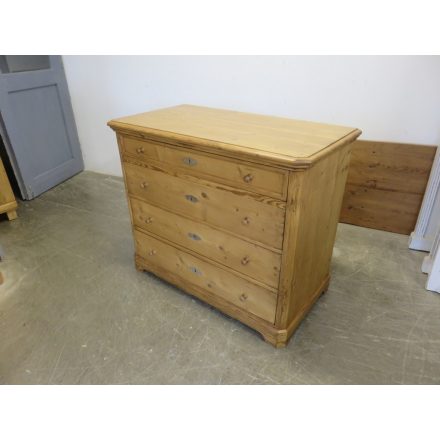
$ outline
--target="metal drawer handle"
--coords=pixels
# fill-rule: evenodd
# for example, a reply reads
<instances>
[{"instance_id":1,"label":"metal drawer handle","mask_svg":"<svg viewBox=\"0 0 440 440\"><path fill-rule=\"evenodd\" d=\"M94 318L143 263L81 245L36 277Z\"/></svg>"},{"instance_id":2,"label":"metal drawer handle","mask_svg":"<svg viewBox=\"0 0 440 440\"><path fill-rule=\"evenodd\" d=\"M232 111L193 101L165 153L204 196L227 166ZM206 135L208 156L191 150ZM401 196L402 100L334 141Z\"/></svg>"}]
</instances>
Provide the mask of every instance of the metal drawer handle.
<instances>
[{"instance_id":1,"label":"metal drawer handle","mask_svg":"<svg viewBox=\"0 0 440 440\"><path fill-rule=\"evenodd\" d=\"M189 238L196 241L201 240L201 237L194 233L189 232L188 235Z\"/></svg>"},{"instance_id":2,"label":"metal drawer handle","mask_svg":"<svg viewBox=\"0 0 440 440\"><path fill-rule=\"evenodd\" d=\"M240 301L241 301L243 302L247 300L248 296L244 293L239 297Z\"/></svg>"},{"instance_id":3,"label":"metal drawer handle","mask_svg":"<svg viewBox=\"0 0 440 440\"><path fill-rule=\"evenodd\" d=\"M145 223L150 224L148 223L152 223L153 219L152 217L148 217L145 219Z\"/></svg>"},{"instance_id":4,"label":"metal drawer handle","mask_svg":"<svg viewBox=\"0 0 440 440\"><path fill-rule=\"evenodd\" d=\"M249 257L247 256L246 256L241 260L241 264L243 265L247 265L250 261Z\"/></svg>"},{"instance_id":5,"label":"metal drawer handle","mask_svg":"<svg viewBox=\"0 0 440 440\"><path fill-rule=\"evenodd\" d=\"M249 217L245 217L244 219L243 217L242 224L247 225L251 222L250 221Z\"/></svg>"},{"instance_id":6,"label":"metal drawer handle","mask_svg":"<svg viewBox=\"0 0 440 440\"><path fill-rule=\"evenodd\" d=\"M152 256L156 255L157 251L155 249L151 249L153 250L150 250L148 254L151 256Z\"/></svg>"},{"instance_id":7,"label":"metal drawer handle","mask_svg":"<svg viewBox=\"0 0 440 440\"><path fill-rule=\"evenodd\" d=\"M189 166L193 166L197 165L197 160L190 157L186 157L182 159L183 163Z\"/></svg>"},{"instance_id":8,"label":"metal drawer handle","mask_svg":"<svg viewBox=\"0 0 440 440\"><path fill-rule=\"evenodd\" d=\"M194 203L198 202L198 198L192 195L185 195L185 198L189 201L193 203Z\"/></svg>"},{"instance_id":9,"label":"metal drawer handle","mask_svg":"<svg viewBox=\"0 0 440 440\"><path fill-rule=\"evenodd\" d=\"M139 154L143 154L144 152L144 147L140 146L142 147L138 147L136 150L137 153Z\"/></svg>"},{"instance_id":10,"label":"metal drawer handle","mask_svg":"<svg viewBox=\"0 0 440 440\"><path fill-rule=\"evenodd\" d=\"M190 268L189 266L190 271L195 274L200 276L201 274L202 276L202 272L196 267L191 266Z\"/></svg>"},{"instance_id":11,"label":"metal drawer handle","mask_svg":"<svg viewBox=\"0 0 440 440\"><path fill-rule=\"evenodd\" d=\"M254 176L252 174L248 174L244 176L243 179L246 183L249 183L253 180Z\"/></svg>"},{"instance_id":12,"label":"metal drawer handle","mask_svg":"<svg viewBox=\"0 0 440 440\"><path fill-rule=\"evenodd\" d=\"M142 182L140 185L140 186L142 189L146 189L147 188L149 184L146 182Z\"/></svg>"}]
</instances>

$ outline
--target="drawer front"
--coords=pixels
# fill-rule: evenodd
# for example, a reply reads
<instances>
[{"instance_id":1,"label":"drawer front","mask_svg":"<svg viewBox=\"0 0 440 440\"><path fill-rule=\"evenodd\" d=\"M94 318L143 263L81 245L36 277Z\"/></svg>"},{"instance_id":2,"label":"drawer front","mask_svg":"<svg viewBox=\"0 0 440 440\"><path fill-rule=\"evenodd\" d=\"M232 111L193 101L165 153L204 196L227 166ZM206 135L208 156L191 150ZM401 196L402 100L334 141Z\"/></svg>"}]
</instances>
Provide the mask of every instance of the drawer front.
<instances>
[{"instance_id":1,"label":"drawer front","mask_svg":"<svg viewBox=\"0 0 440 440\"><path fill-rule=\"evenodd\" d=\"M200 173L204 175L209 179L258 193L269 195L277 198L286 199L287 176L287 172L268 167L250 165L214 156L197 153L189 149L173 148L155 142L139 140L134 138L124 137L123 142L123 148L125 153L135 157L139 160L146 160L151 159L168 164L183 169L190 173Z\"/></svg>"},{"instance_id":2,"label":"drawer front","mask_svg":"<svg viewBox=\"0 0 440 440\"><path fill-rule=\"evenodd\" d=\"M201 287L215 295L267 321L274 323L277 295L272 292L227 271L177 249L161 241L139 231L135 231L136 252L149 263L177 275L183 280L197 286Z\"/></svg>"},{"instance_id":3,"label":"drawer front","mask_svg":"<svg viewBox=\"0 0 440 440\"><path fill-rule=\"evenodd\" d=\"M129 194L139 197L153 204L227 230L239 235L268 245L275 248L281 249L284 223L285 207L265 202L239 191L232 192L227 190L204 185L174 176L157 169L152 169L128 163L124 163L127 185Z\"/></svg>"},{"instance_id":4,"label":"drawer front","mask_svg":"<svg viewBox=\"0 0 440 440\"><path fill-rule=\"evenodd\" d=\"M275 288L278 286L281 255L277 253L240 239L202 223L194 221L146 203L132 197L130 201L134 225L160 236L238 271Z\"/></svg>"}]
</instances>

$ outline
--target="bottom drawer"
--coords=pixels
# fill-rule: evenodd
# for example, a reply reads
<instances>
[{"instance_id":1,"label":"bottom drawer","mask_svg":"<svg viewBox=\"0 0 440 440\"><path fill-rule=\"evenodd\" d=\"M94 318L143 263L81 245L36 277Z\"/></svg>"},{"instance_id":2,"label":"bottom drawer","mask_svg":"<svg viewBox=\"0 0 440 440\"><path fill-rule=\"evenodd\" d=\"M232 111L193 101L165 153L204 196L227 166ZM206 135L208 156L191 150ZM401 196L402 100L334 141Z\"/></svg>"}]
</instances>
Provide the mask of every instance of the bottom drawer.
<instances>
[{"instance_id":1,"label":"bottom drawer","mask_svg":"<svg viewBox=\"0 0 440 440\"><path fill-rule=\"evenodd\" d=\"M260 286L254 284L236 275L175 248L142 232L134 231L137 254L153 265L168 271L176 275L194 285L201 287L219 297L269 322L274 324L277 298L276 294Z\"/></svg>"}]
</instances>

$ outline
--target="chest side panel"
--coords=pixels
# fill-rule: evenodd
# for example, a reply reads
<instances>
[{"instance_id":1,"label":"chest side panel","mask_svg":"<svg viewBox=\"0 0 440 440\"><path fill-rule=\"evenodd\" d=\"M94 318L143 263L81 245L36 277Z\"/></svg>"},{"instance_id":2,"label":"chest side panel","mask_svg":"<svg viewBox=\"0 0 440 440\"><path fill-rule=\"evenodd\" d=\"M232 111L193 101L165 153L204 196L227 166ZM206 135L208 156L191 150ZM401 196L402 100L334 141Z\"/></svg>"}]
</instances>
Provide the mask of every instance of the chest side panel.
<instances>
[{"instance_id":1,"label":"chest side panel","mask_svg":"<svg viewBox=\"0 0 440 440\"><path fill-rule=\"evenodd\" d=\"M292 172L289 178L289 189L284 246L280 279L280 296L277 317L277 323L284 328L290 324L301 319L326 286L329 279L330 265L349 163L350 155L350 144L337 150L306 171L302 172Z\"/></svg>"}]
</instances>

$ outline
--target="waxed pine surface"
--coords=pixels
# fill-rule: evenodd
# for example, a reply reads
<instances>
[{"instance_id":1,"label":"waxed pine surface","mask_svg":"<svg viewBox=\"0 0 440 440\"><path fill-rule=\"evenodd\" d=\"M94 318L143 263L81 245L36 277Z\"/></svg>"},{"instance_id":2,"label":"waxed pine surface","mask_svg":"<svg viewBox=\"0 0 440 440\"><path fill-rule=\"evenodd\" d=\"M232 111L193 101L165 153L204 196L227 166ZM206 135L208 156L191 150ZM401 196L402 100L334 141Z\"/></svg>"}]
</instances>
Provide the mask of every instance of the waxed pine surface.
<instances>
[{"instance_id":1,"label":"waxed pine surface","mask_svg":"<svg viewBox=\"0 0 440 440\"><path fill-rule=\"evenodd\" d=\"M32 201L19 203L19 219L9 223L2 215L0 222L0 240L7 256L0 264L6 282L0 288L0 383L7 384L273 384L315 384L324 383L359 384L440 383L440 295L424 290L426 276L419 271L425 253L408 250L406 236L343 224L339 225L332 266L332 278L328 293L322 297L302 323L285 349L276 349L264 342L257 333L155 277L135 270L133 259L133 242L125 193L122 179L84 172Z\"/></svg>"},{"instance_id":2,"label":"waxed pine surface","mask_svg":"<svg viewBox=\"0 0 440 440\"><path fill-rule=\"evenodd\" d=\"M358 136L361 132L354 128L336 125L249 113L190 105L181 105L115 119L108 123L115 128L144 128L153 130L157 134L164 134L168 137L172 134L229 145L232 150L236 147L244 147L252 150L280 155L289 158L306 158L312 156L350 134Z\"/></svg>"}]
</instances>

